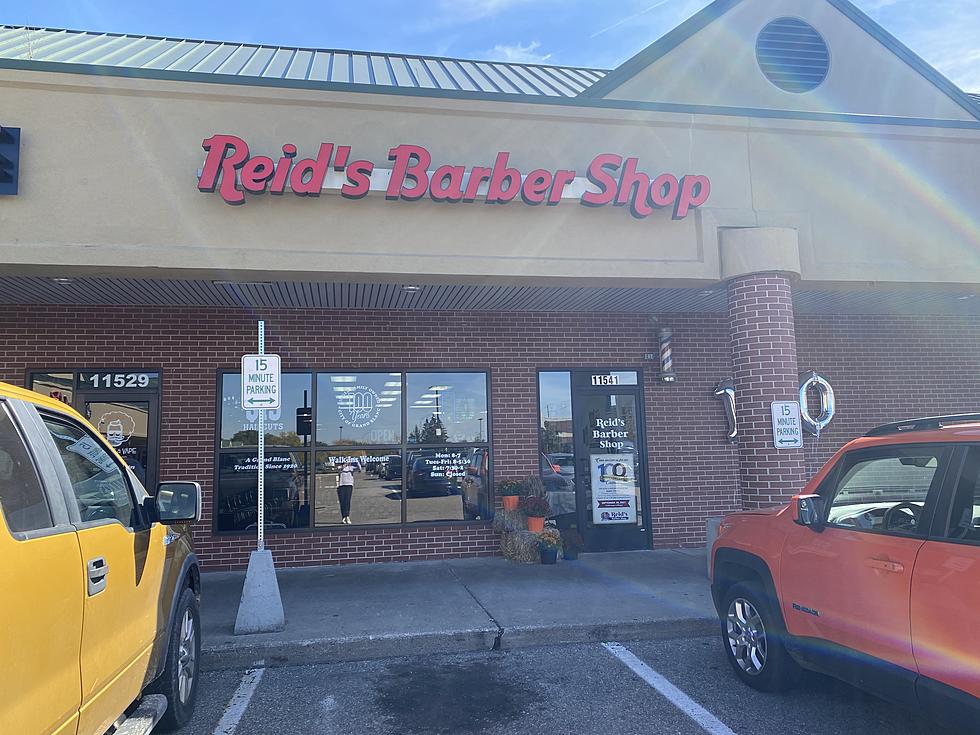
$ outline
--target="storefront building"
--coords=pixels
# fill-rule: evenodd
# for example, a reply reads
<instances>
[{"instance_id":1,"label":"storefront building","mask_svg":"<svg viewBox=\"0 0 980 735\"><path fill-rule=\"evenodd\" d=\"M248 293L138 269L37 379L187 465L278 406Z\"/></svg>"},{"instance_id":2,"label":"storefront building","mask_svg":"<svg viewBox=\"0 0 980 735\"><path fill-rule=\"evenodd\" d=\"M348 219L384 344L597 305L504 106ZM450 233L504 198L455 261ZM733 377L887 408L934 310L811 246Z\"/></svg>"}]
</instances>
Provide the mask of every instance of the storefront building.
<instances>
[{"instance_id":1,"label":"storefront building","mask_svg":"<svg viewBox=\"0 0 980 735\"><path fill-rule=\"evenodd\" d=\"M0 379L58 396L87 413L151 489L159 480L196 479L205 488L204 519L194 531L200 557L209 569L242 568L255 541L258 414L241 410L239 357L255 349L257 320L266 323L266 348L283 358L283 404L266 422L267 543L282 566L495 554L498 542L491 525L500 480L538 476L559 526L576 525L593 551L703 545L707 518L781 501L797 490L843 442L886 420L980 409L980 100L958 89L845 0L720 0L617 69L604 70L263 46L0 26ZM801 381L815 371L833 387L837 412L821 433L777 447L771 403L799 399ZM337 491L346 470L353 474L353 493ZM803 413L820 413L813 395Z\"/></svg>"}]
</instances>

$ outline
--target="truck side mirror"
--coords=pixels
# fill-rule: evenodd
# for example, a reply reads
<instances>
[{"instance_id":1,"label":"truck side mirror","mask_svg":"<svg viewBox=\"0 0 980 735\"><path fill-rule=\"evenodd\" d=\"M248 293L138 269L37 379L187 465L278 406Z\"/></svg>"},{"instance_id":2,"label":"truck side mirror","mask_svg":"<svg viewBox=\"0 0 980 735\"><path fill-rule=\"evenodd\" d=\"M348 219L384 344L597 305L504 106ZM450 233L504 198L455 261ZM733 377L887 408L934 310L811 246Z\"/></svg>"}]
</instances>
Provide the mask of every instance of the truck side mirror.
<instances>
[{"instance_id":1,"label":"truck side mirror","mask_svg":"<svg viewBox=\"0 0 980 735\"><path fill-rule=\"evenodd\" d=\"M160 482L154 501L157 520L166 525L195 522L200 520L201 514L201 488L199 483L184 481Z\"/></svg>"},{"instance_id":2,"label":"truck side mirror","mask_svg":"<svg viewBox=\"0 0 980 735\"><path fill-rule=\"evenodd\" d=\"M822 530L823 524L824 508L823 499L818 495L801 495L793 497L793 518L794 522L800 525L805 526L817 531Z\"/></svg>"}]
</instances>

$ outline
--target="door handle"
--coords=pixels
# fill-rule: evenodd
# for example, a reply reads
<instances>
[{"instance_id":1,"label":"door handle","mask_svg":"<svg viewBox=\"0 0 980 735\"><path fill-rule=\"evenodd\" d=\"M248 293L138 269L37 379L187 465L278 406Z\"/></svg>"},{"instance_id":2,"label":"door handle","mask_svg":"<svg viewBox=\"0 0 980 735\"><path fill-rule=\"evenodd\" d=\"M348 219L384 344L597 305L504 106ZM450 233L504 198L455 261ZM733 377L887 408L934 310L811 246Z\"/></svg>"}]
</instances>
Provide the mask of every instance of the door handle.
<instances>
[{"instance_id":1,"label":"door handle","mask_svg":"<svg viewBox=\"0 0 980 735\"><path fill-rule=\"evenodd\" d=\"M106 586L106 580L109 570L109 566L103 557L97 557L88 561L87 565L88 577L88 595L93 596L105 590Z\"/></svg>"},{"instance_id":2,"label":"door handle","mask_svg":"<svg viewBox=\"0 0 980 735\"><path fill-rule=\"evenodd\" d=\"M893 573L904 573L905 569L904 565L902 563L889 560L871 558L867 560L867 565L872 568Z\"/></svg>"}]
</instances>

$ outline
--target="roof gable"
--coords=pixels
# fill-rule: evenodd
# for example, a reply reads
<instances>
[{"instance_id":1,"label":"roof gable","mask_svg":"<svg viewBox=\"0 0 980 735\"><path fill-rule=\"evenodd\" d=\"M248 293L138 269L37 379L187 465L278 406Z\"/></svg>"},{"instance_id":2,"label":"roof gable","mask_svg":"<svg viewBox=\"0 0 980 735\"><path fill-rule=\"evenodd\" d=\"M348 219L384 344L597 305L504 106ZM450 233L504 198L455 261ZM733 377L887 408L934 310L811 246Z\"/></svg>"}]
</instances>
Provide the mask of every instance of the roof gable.
<instances>
[{"instance_id":1,"label":"roof gable","mask_svg":"<svg viewBox=\"0 0 980 735\"><path fill-rule=\"evenodd\" d=\"M980 111L973 100L847 0L717 0L583 92L582 97L751 109L773 109L931 119L970 120L980 119ZM829 50L830 63L825 80L815 89L804 93L783 91L765 77L755 51L760 32L771 22L780 19L802 20L823 37Z\"/></svg>"}]
</instances>

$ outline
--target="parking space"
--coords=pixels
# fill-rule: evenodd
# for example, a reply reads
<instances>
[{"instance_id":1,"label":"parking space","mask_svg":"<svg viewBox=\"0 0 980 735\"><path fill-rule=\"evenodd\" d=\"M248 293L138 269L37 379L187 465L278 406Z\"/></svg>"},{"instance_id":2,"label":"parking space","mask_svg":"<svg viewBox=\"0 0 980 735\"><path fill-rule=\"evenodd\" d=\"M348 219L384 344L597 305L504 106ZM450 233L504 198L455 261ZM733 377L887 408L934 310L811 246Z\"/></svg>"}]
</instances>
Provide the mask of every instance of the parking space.
<instances>
[{"instance_id":1,"label":"parking space","mask_svg":"<svg viewBox=\"0 0 980 735\"><path fill-rule=\"evenodd\" d=\"M669 682L666 697L600 644L546 647L521 650L314 666L264 669L260 678L238 670L205 673L196 715L182 735L267 735L286 733L409 735L478 735L577 733L721 735L730 731L740 735L880 733L891 735L952 735L905 710L818 675L807 675L795 691L779 695L760 694L747 688L735 679L715 638L700 638L669 641L626 643L624 649ZM693 706L694 712L668 690L672 684Z\"/></svg>"}]
</instances>

